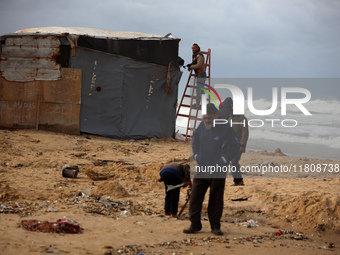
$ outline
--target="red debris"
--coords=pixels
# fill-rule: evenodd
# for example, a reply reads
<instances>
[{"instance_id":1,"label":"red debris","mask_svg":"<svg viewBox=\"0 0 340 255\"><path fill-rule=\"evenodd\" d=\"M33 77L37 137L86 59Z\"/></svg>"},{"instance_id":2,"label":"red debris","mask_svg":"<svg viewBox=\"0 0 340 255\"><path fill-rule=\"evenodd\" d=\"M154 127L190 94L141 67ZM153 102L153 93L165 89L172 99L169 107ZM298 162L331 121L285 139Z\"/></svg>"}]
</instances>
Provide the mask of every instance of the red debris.
<instances>
[{"instance_id":1,"label":"red debris","mask_svg":"<svg viewBox=\"0 0 340 255\"><path fill-rule=\"evenodd\" d=\"M34 220L22 220L21 222L21 226L29 231L33 231L33 232L37 231L47 233L81 233L81 229L78 223L75 222L70 220L64 219L58 219L57 222L53 222Z\"/></svg>"}]
</instances>

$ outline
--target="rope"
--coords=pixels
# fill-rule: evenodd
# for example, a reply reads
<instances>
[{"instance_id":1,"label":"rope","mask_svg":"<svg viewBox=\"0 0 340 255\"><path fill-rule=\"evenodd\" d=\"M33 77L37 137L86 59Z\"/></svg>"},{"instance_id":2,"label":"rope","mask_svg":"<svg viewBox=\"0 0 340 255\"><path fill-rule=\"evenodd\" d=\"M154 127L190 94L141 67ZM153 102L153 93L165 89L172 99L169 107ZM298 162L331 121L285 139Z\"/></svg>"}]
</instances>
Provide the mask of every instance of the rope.
<instances>
[{"instance_id":1,"label":"rope","mask_svg":"<svg viewBox=\"0 0 340 255\"><path fill-rule=\"evenodd\" d=\"M168 66L167 78L166 81L165 88L165 92L168 94L172 93L173 90L170 83L171 78L170 80L170 75L171 61Z\"/></svg>"}]
</instances>

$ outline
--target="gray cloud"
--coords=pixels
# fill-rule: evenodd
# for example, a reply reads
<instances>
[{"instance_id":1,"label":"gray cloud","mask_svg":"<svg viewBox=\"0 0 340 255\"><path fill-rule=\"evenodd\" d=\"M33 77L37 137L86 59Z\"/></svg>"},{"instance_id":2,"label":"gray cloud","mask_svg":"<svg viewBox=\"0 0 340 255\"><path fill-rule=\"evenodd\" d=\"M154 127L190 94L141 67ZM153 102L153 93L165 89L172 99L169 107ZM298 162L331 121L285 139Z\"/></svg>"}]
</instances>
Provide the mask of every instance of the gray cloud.
<instances>
[{"instance_id":1,"label":"gray cloud","mask_svg":"<svg viewBox=\"0 0 340 255\"><path fill-rule=\"evenodd\" d=\"M169 32L182 39L180 43L180 55L189 63L191 58L191 44L197 42L203 49L212 48L212 76L218 77L339 77L340 55L340 3L336 0L295 0L277 1L261 0L257 1L247 0L229 1L224 0L210 1L157 1L153 0L139 1L127 0L123 1L101 0L96 1L82 0L68 1L62 0L56 1L34 0L1 0L0 21L0 34L10 33L22 29L32 27L57 26L71 26L87 27L117 31L129 31L163 35ZM184 73L182 81L186 81L187 73Z\"/></svg>"}]
</instances>

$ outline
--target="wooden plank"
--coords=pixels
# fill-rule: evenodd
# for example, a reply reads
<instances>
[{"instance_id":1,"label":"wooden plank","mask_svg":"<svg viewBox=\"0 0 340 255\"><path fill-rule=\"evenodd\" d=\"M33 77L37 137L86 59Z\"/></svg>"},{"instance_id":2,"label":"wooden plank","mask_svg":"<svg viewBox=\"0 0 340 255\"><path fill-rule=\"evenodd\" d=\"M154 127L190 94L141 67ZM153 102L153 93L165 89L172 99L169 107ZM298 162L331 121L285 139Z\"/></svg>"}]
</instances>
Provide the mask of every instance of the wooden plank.
<instances>
[{"instance_id":1,"label":"wooden plank","mask_svg":"<svg viewBox=\"0 0 340 255\"><path fill-rule=\"evenodd\" d=\"M39 129L60 132L69 134L80 135L79 124L80 105L74 104L66 104L48 103L40 102L40 106Z\"/></svg>"},{"instance_id":2,"label":"wooden plank","mask_svg":"<svg viewBox=\"0 0 340 255\"><path fill-rule=\"evenodd\" d=\"M9 101L0 101L0 127L5 128L34 128L36 120L36 102Z\"/></svg>"},{"instance_id":3,"label":"wooden plank","mask_svg":"<svg viewBox=\"0 0 340 255\"><path fill-rule=\"evenodd\" d=\"M22 82L8 81L0 76L0 100L7 101L32 101L36 102L40 92L42 95L42 100L46 102L67 103L80 104L81 100L81 69L66 68L62 68L61 73L61 79L56 81L38 81Z\"/></svg>"},{"instance_id":4,"label":"wooden plank","mask_svg":"<svg viewBox=\"0 0 340 255\"><path fill-rule=\"evenodd\" d=\"M61 71L62 76L60 80L56 81L13 82L7 81L0 76L0 127L5 128L35 128L71 134L80 134L79 122L81 97L81 69L62 68ZM41 98L38 97L40 93Z\"/></svg>"},{"instance_id":5,"label":"wooden plank","mask_svg":"<svg viewBox=\"0 0 340 255\"><path fill-rule=\"evenodd\" d=\"M49 130L59 132L71 134L80 134L79 118L80 116L81 90L81 69L63 68L61 70L61 79L57 81L41 81L42 94L39 112L39 129Z\"/></svg>"},{"instance_id":6,"label":"wooden plank","mask_svg":"<svg viewBox=\"0 0 340 255\"><path fill-rule=\"evenodd\" d=\"M81 104L81 69L67 68L61 68L61 79L57 81L41 81L42 87L42 101L45 102L66 103L75 104Z\"/></svg>"},{"instance_id":7,"label":"wooden plank","mask_svg":"<svg viewBox=\"0 0 340 255\"><path fill-rule=\"evenodd\" d=\"M3 101L12 101L31 102L35 102L37 101L37 97L40 91L39 88L39 83L35 81L28 82L22 83L24 82L14 82L8 81L3 78L0 75L0 100Z\"/></svg>"}]
</instances>

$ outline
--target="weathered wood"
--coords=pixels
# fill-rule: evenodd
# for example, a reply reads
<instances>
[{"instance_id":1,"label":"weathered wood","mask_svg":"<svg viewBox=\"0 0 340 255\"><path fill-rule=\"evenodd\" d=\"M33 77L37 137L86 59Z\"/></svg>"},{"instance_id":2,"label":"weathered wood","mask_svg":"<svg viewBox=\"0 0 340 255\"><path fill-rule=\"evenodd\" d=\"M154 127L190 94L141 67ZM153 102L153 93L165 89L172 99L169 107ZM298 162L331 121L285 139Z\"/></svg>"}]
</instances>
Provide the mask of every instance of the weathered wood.
<instances>
[{"instance_id":1,"label":"weathered wood","mask_svg":"<svg viewBox=\"0 0 340 255\"><path fill-rule=\"evenodd\" d=\"M41 102L40 107L39 125L39 129L60 132L69 134L73 134L77 135L80 134L79 127L80 104L67 104L49 103Z\"/></svg>"},{"instance_id":2,"label":"weathered wood","mask_svg":"<svg viewBox=\"0 0 340 255\"><path fill-rule=\"evenodd\" d=\"M81 98L81 69L61 68L61 80L53 81L40 81L22 82L6 81L0 74L0 128L32 128L41 129L72 134L80 134L79 122Z\"/></svg>"},{"instance_id":3,"label":"weathered wood","mask_svg":"<svg viewBox=\"0 0 340 255\"><path fill-rule=\"evenodd\" d=\"M0 101L0 128L34 128L36 121L36 102L9 101Z\"/></svg>"},{"instance_id":4,"label":"weathered wood","mask_svg":"<svg viewBox=\"0 0 340 255\"><path fill-rule=\"evenodd\" d=\"M40 91L39 88L39 82L34 81L28 82L22 83L24 82L11 82L6 80L1 77L0 78L0 85L1 83L0 92L0 100L3 101L14 101L31 102L35 102L37 101L37 97Z\"/></svg>"},{"instance_id":5,"label":"weathered wood","mask_svg":"<svg viewBox=\"0 0 340 255\"><path fill-rule=\"evenodd\" d=\"M81 104L81 69L63 68L61 72L61 81L41 81L42 87L42 101L45 102L68 103L73 104Z\"/></svg>"}]
</instances>

